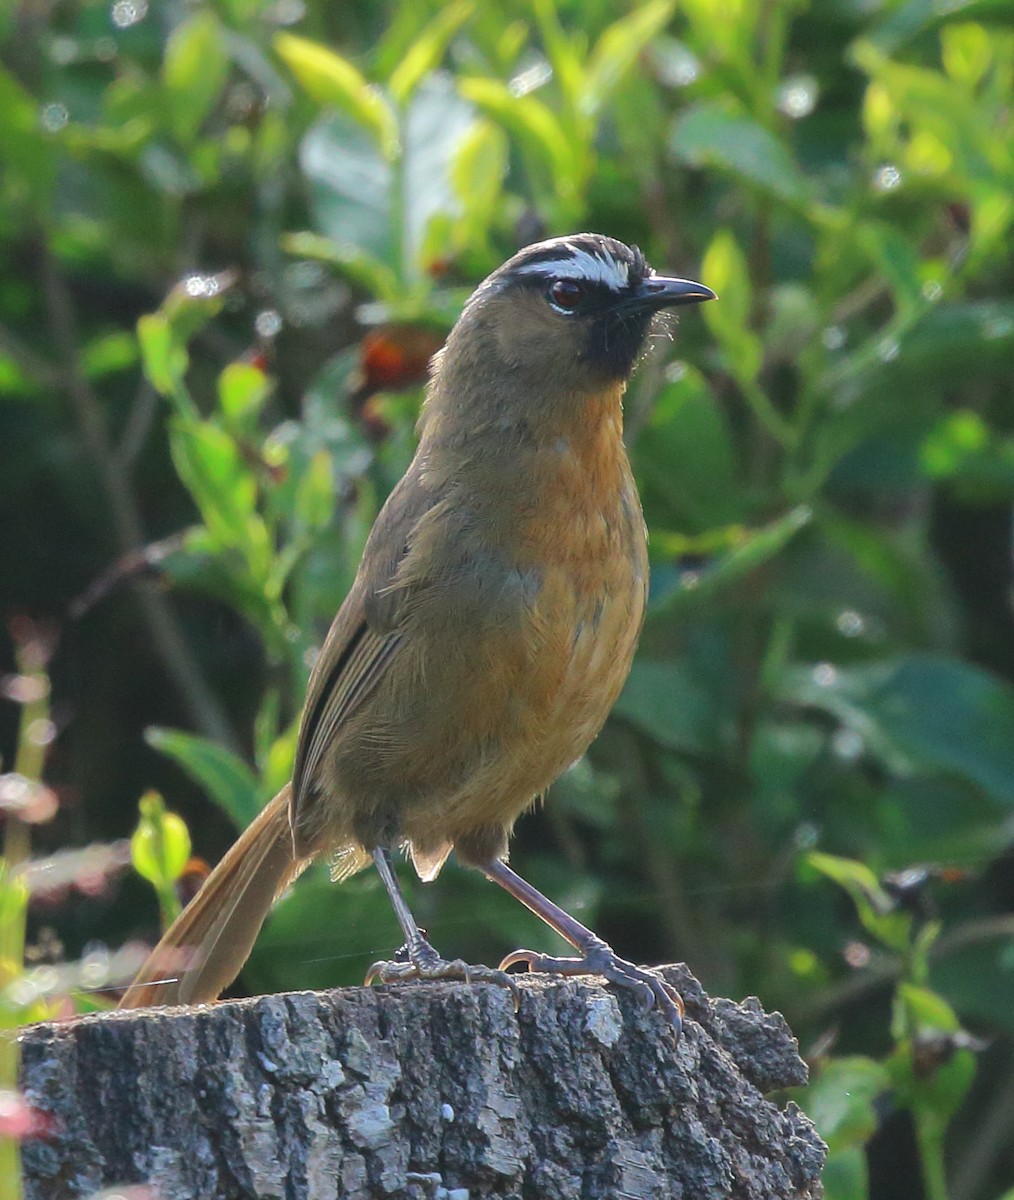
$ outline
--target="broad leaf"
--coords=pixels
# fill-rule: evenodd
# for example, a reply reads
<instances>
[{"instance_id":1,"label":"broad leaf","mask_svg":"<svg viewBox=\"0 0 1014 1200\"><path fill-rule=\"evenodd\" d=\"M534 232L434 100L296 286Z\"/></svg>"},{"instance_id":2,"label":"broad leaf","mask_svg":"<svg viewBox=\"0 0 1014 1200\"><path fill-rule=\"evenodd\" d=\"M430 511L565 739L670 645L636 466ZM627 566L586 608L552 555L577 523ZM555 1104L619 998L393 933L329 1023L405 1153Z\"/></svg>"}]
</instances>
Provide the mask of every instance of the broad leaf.
<instances>
[{"instance_id":1,"label":"broad leaf","mask_svg":"<svg viewBox=\"0 0 1014 1200\"><path fill-rule=\"evenodd\" d=\"M181 731L152 727L145 732L149 744L171 758L202 786L239 829L245 828L259 812L261 805L260 791L257 779L247 764L230 751L202 737Z\"/></svg>"}]
</instances>

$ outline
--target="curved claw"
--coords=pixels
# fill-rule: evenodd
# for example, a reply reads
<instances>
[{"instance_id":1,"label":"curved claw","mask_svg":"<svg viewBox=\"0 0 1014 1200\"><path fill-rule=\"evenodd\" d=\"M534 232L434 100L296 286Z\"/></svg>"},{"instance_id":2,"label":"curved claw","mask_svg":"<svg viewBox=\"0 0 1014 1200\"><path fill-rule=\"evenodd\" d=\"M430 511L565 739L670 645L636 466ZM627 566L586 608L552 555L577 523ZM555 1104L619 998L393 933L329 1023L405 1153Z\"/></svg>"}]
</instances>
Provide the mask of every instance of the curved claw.
<instances>
[{"instance_id":1,"label":"curved claw","mask_svg":"<svg viewBox=\"0 0 1014 1200\"><path fill-rule=\"evenodd\" d=\"M506 972L510 967L520 963L526 963L530 972L554 969L547 963L556 963L560 961L540 953L522 949L518 949L505 956L498 965L498 970ZM575 959L574 962L581 961Z\"/></svg>"},{"instance_id":2,"label":"curved claw","mask_svg":"<svg viewBox=\"0 0 1014 1200\"><path fill-rule=\"evenodd\" d=\"M372 964L368 970L364 979L364 986L372 986L375 982L385 984L419 977L418 969L411 962L396 960L380 960Z\"/></svg>"},{"instance_id":3,"label":"curved claw","mask_svg":"<svg viewBox=\"0 0 1014 1200\"><path fill-rule=\"evenodd\" d=\"M525 963L530 971L540 971L563 976L599 974L609 982L635 991L645 1012L657 1006L664 1019L673 1027L678 1038L682 1028L684 1009L682 998L673 987L653 973L620 958L603 942L589 948L588 954L581 958L555 957L537 952L521 949L511 952L498 964L501 972L518 963Z\"/></svg>"},{"instance_id":4,"label":"curved claw","mask_svg":"<svg viewBox=\"0 0 1014 1200\"><path fill-rule=\"evenodd\" d=\"M445 960L434 954L432 958L427 956L416 961L377 961L369 968L364 981L366 987L374 983L387 984L412 980L429 981L447 980L468 983L488 983L503 987L510 991L515 1012L520 1011L520 991L515 980L504 972L481 965L468 964L460 960Z\"/></svg>"}]
</instances>

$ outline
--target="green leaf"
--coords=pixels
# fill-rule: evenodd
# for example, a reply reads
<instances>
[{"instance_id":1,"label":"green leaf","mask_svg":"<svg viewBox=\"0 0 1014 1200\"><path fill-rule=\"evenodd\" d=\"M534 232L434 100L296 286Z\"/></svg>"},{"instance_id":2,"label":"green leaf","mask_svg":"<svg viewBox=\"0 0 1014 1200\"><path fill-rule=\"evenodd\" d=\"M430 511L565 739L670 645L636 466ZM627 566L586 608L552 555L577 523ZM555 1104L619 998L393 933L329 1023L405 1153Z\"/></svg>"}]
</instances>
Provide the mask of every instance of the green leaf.
<instances>
[{"instance_id":1,"label":"green leaf","mask_svg":"<svg viewBox=\"0 0 1014 1200\"><path fill-rule=\"evenodd\" d=\"M863 926L887 947L902 953L909 947L911 937L912 915L894 908L894 903L881 886L876 876L863 862L811 851L804 859L807 864L835 882L846 891L854 903Z\"/></svg>"},{"instance_id":2,"label":"green leaf","mask_svg":"<svg viewBox=\"0 0 1014 1200\"><path fill-rule=\"evenodd\" d=\"M981 108L962 85L950 79L939 71L890 60L870 41L862 39L852 45L850 53L857 66L887 89L898 112L911 123L914 132L926 130L952 152L955 159L955 168L962 178L1009 188L1014 177L1014 156L1007 138L997 137Z\"/></svg>"},{"instance_id":3,"label":"green leaf","mask_svg":"<svg viewBox=\"0 0 1014 1200\"><path fill-rule=\"evenodd\" d=\"M11 73L0 66L0 142L0 159L8 174L5 203L16 195L15 183L22 185L44 213L48 208L57 169L56 141L40 129L38 104Z\"/></svg>"},{"instance_id":4,"label":"green leaf","mask_svg":"<svg viewBox=\"0 0 1014 1200\"><path fill-rule=\"evenodd\" d=\"M936 479L954 476L987 448L990 440L989 428L978 413L970 409L961 409L944 415L927 435L922 447L921 456L924 468L929 476Z\"/></svg>"},{"instance_id":5,"label":"green leaf","mask_svg":"<svg viewBox=\"0 0 1014 1200\"><path fill-rule=\"evenodd\" d=\"M415 93L405 116L402 172L405 201L401 239L406 250L410 269L417 273L428 273L431 264L424 251L432 223L444 218L458 219L463 208L452 183L452 169L457 154L474 127L477 118L473 106L460 96L449 74L436 73L425 80Z\"/></svg>"},{"instance_id":6,"label":"green leaf","mask_svg":"<svg viewBox=\"0 0 1014 1200\"><path fill-rule=\"evenodd\" d=\"M949 0L945 5L936 0L909 0L905 3L883 9L884 19L873 31L871 38L880 49L889 53L915 38L951 22L980 22L985 25L994 25L1002 28L1014 25L1014 11L1007 0Z\"/></svg>"},{"instance_id":7,"label":"green leaf","mask_svg":"<svg viewBox=\"0 0 1014 1200\"><path fill-rule=\"evenodd\" d=\"M321 448L311 458L297 485L294 512L298 520L310 530L321 529L329 524L334 514L336 487L331 457L326 449Z\"/></svg>"},{"instance_id":8,"label":"green leaf","mask_svg":"<svg viewBox=\"0 0 1014 1200\"><path fill-rule=\"evenodd\" d=\"M812 510L806 506L798 506L759 530L741 530L737 547L700 573L696 573L677 589L663 597L649 609L646 628L667 623L672 617L698 611L711 605L716 597L729 590L747 576L776 557L796 534L812 521Z\"/></svg>"},{"instance_id":9,"label":"green leaf","mask_svg":"<svg viewBox=\"0 0 1014 1200\"><path fill-rule=\"evenodd\" d=\"M239 361L228 364L219 376L218 385L219 403L227 425L236 430L252 431L257 416L271 389L271 380L261 369L249 363Z\"/></svg>"},{"instance_id":10,"label":"green leaf","mask_svg":"<svg viewBox=\"0 0 1014 1200\"><path fill-rule=\"evenodd\" d=\"M450 169L450 180L463 212L459 236L461 244L467 246L481 245L486 241L496 213L508 167L509 148L505 134L499 127L486 120L477 120L461 139Z\"/></svg>"},{"instance_id":11,"label":"green leaf","mask_svg":"<svg viewBox=\"0 0 1014 1200\"><path fill-rule=\"evenodd\" d=\"M582 60L586 42L581 34L565 31L558 17L555 0L532 0L532 5L542 42L555 79L564 99L567 112L572 115L579 108L582 87L583 72Z\"/></svg>"},{"instance_id":12,"label":"green leaf","mask_svg":"<svg viewBox=\"0 0 1014 1200\"><path fill-rule=\"evenodd\" d=\"M892 1078L899 1105L911 1108L920 1124L935 1137L942 1139L947 1122L960 1107L973 1083L976 1071L976 1059L971 1050L954 1044L962 1039L959 1030L939 1032L933 1025L906 1029L887 1064ZM899 995L896 1007L897 1025L901 1026L906 1018L911 1018L907 1002ZM939 997L933 997L938 1003L934 1008L950 1009ZM920 1003L930 1005L929 997L923 997Z\"/></svg>"},{"instance_id":13,"label":"green leaf","mask_svg":"<svg viewBox=\"0 0 1014 1200\"><path fill-rule=\"evenodd\" d=\"M264 791L271 795L277 793L292 777L300 725L298 717L274 740L269 748L265 759L262 784Z\"/></svg>"},{"instance_id":14,"label":"green leaf","mask_svg":"<svg viewBox=\"0 0 1014 1200\"><path fill-rule=\"evenodd\" d=\"M829 1152L821 1177L824 1195L824 1200L869 1200L869 1187L867 1157L864 1148L852 1147L842 1150Z\"/></svg>"},{"instance_id":15,"label":"green leaf","mask_svg":"<svg viewBox=\"0 0 1014 1200\"><path fill-rule=\"evenodd\" d=\"M285 657L283 618L278 611L277 601L267 595L266 580L254 580L248 571L235 569L235 564L224 555L218 542L202 524L187 530L183 549L170 555L162 564L162 569L174 583L210 596L232 607L254 625L267 642L272 654Z\"/></svg>"},{"instance_id":16,"label":"green leaf","mask_svg":"<svg viewBox=\"0 0 1014 1200\"><path fill-rule=\"evenodd\" d=\"M905 1008L908 1020L907 1028L927 1032L938 1032L951 1033L960 1030L960 1022L950 1005L939 995L929 988L903 982L897 988L897 999Z\"/></svg>"},{"instance_id":17,"label":"green leaf","mask_svg":"<svg viewBox=\"0 0 1014 1200\"><path fill-rule=\"evenodd\" d=\"M805 210L812 202L811 189L788 148L768 130L749 117L739 114L720 102L708 101L689 108L678 118L670 140L670 148L679 160L699 168L711 167L730 174L738 181L767 193L795 208Z\"/></svg>"},{"instance_id":18,"label":"green leaf","mask_svg":"<svg viewBox=\"0 0 1014 1200\"><path fill-rule=\"evenodd\" d=\"M139 803L141 817L137 828L131 838L131 858L136 871L158 889L171 886L183 872L191 853L191 841L186 825L178 815L166 809L163 798L156 792L150 791L143 796Z\"/></svg>"},{"instance_id":19,"label":"green leaf","mask_svg":"<svg viewBox=\"0 0 1014 1200\"><path fill-rule=\"evenodd\" d=\"M155 313L139 317L137 330L144 371L152 386L163 396L172 396L182 384L189 364L187 349L176 342L170 323L162 313Z\"/></svg>"},{"instance_id":20,"label":"green leaf","mask_svg":"<svg viewBox=\"0 0 1014 1200\"><path fill-rule=\"evenodd\" d=\"M721 717L718 699L698 673L681 662L638 659L634 663L624 688L614 706L613 714L628 721L662 746L688 753L715 753L721 746L719 730Z\"/></svg>"},{"instance_id":21,"label":"green leaf","mask_svg":"<svg viewBox=\"0 0 1014 1200\"><path fill-rule=\"evenodd\" d=\"M548 167L556 190L564 199L573 197L583 176L577 148L573 146L561 123L548 107L532 95L516 97L500 81L483 78L466 78L459 83L461 94L516 136L520 143Z\"/></svg>"},{"instance_id":22,"label":"green leaf","mask_svg":"<svg viewBox=\"0 0 1014 1200\"><path fill-rule=\"evenodd\" d=\"M357 245L337 242L329 238L309 231L284 234L281 239L282 250L297 257L323 262L336 268L341 275L380 299L394 301L402 294L396 274L391 268ZM384 230L382 236L386 236L388 230Z\"/></svg>"},{"instance_id":23,"label":"green leaf","mask_svg":"<svg viewBox=\"0 0 1014 1200\"><path fill-rule=\"evenodd\" d=\"M443 8L438 14L422 31L403 54L388 80L388 88L396 104L402 106L407 102L422 79L438 65L449 42L473 12L474 6L470 0L458 0Z\"/></svg>"},{"instance_id":24,"label":"green leaf","mask_svg":"<svg viewBox=\"0 0 1014 1200\"><path fill-rule=\"evenodd\" d=\"M182 142L188 143L193 140L217 99L227 79L230 63L224 31L217 17L209 10L203 9L181 23L174 29L167 42L163 70L163 81L170 94L166 106L166 114L173 129Z\"/></svg>"},{"instance_id":25,"label":"green leaf","mask_svg":"<svg viewBox=\"0 0 1014 1200\"><path fill-rule=\"evenodd\" d=\"M731 430L722 407L717 402L702 375L692 367L685 367L679 379L665 384L654 403L648 423L635 444L633 457L649 526L654 530L663 524L696 534L743 520L743 503Z\"/></svg>"},{"instance_id":26,"label":"green leaf","mask_svg":"<svg viewBox=\"0 0 1014 1200\"><path fill-rule=\"evenodd\" d=\"M305 137L301 151L303 169L310 182L316 227L336 245L336 260L357 263L355 252L345 255L345 248L353 246L394 271L400 285L384 289L395 298L404 295L406 282L424 281L426 268L423 252L430 223L445 215L458 217L461 207L450 181L451 164L460 144L475 120L474 110L458 96L450 79L439 72L427 78L415 91L402 122L403 137L400 160L393 166L353 124L340 114L329 114L316 122Z\"/></svg>"},{"instance_id":27,"label":"green leaf","mask_svg":"<svg viewBox=\"0 0 1014 1200\"><path fill-rule=\"evenodd\" d=\"M363 75L346 59L324 46L289 33L278 33L274 40L275 50L286 63L308 95L319 104L339 107L363 129L369 132L385 159L392 161L398 151L398 129L396 117L380 91L369 84Z\"/></svg>"},{"instance_id":28,"label":"green leaf","mask_svg":"<svg viewBox=\"0 0 1014 1200\"><path fill-rule=\"evenodd\" d=\"M650 0L646 4L616 21L605 29L597 41L586 63L580 101L583 111L590 115L598 114L627 73L634 65L640 55L665 27L675 8L674 0Z\"/></svg>"},{"instance_id":29,"label":"green leaf","mask_svg":"<svg viewBox=\"0 0 1014 1200\"><path fill-rule=\"evenodd\" d=\"M877 1099L890 1088L890 1078L884 1066L870 1058L855 1056L830 1060L821 1067L799 1099L832 1153L855 1147L862 1147L877 1128L878 1118L875 1106Z\"/></svg>"},{"instance_id":30,"label":"green leaf","mask_svg":"<svg viewBox=\"0 0 1014 1200\"><path fill-rule=\"evenodd\" d=\"M343 113L331 112L323 115L311 126L304 138L300 150L301 167L310 187L310 198L315 226L336 248L336 255L355 263L357 253L383 263L390 269L400 267L400 246L394 222L394 170L389 159L378 147L374 138Z\"/></svg>"},{"instance_id":31,"label":"green leaf","mask_svg":"<svg viewBox=\"0 0 1014 1200\"><path fill-rule=\"evenodd\" d=\"M967 779L1008 809L1014 806L1014 687L980 668L942 655L920 654L858 666L788 672L784 680L783 698L822 709L861 736L867 751L881 758L887 767L900 775L944 773Z\"/></svg>"},{"instance_id":32,"label":"green leaf","mask_svg":"<svg viewBox=\"0 0 1014 1200\"><path fill-rule=\"evenodd\" d=\"M133 335L125 331L116 331L96 337L82 349L81 366L88 378L99 379L134 366L138 358L138 341Z\"/></svg>"},{"instance_id":33,"label":"green leaf","mask_svg":"<svg viewBox=\"0 0 1014 1200\"><path fill-rule=\"evenodd\" d=\"M213 422L175 418L170 427L172 457L177 470L200 510L205 523L220 550L238 549L242 554L254 579L265 579L269 573L272 555L271 539L263 520L256 511L257 486L253 473L244 461L233 439Z\"/></svg>"},{"instance_id":34,"label":"green leaf","mask_svg":"<svg viewBox=\"0 0 1014 1200\"><path fill-rule=\"evenodd\" d=\"M900 316L904 319L915 315L925 307L920 270L920 257L915 247L899 229L882 222L863 221L856 231L857 244L868 256L877 272L889 285Z\"/></svg>"},{"instance_id":35,"label":"green leaf","mask_svg":"<svg viewBox=\"0 0 1014 1200\"><path fill-rule=\"evenodd\" d=\"M941 31L941 55L947 74L973 90L981 81L988 70L994 58L993 41L988 30L980 24L968 22L948 26Z\"/></svg>"},{"instance_id":36,"label":"green leaf","mask_svg":"<svg viewBox=\"0 0 1014 1200\"><path fill-rule=\"evenodd\" d=\"M210 797L240 829L245 829L261 809L261 791L257 779L247 764L232 752L202 737L181 731L152 727L144 735L149 744L172 759L196 782L205 789Z\"/></svg>"},{"instance_id":37,"label":"green leaf","mask_svg":"<svg viewBox=\"0 0 1014 1200\"><path fill-rule=\"evenodd\" d=\"M704 317L712 333L722 345L727 368L740 383L749 384L756 380L763 361L763 348L760 337L749 328L752 306L752 288L746 259L733 234L728 229L718 229L709 245L702 263L702 275L721 298L720 303L704 305Z\"/></svg>"}]
</instances>

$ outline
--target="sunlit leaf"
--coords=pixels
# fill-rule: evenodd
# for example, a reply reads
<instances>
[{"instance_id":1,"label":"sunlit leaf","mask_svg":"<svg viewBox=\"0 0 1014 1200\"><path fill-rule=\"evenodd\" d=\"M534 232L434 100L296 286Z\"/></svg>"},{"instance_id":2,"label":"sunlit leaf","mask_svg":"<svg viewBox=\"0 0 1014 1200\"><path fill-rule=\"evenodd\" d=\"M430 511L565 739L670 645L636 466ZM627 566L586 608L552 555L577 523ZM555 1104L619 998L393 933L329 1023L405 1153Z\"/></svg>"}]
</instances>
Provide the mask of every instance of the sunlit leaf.
<instances>
[{"instance_id":1,"label":"sunlit leaf","mask_svg":"<svg viewBox=\"0 0 1014 1200\"><path fill-rule=\"evenodd\" d=\"M189 361L185 347L178 344L168 320L160 313L146 314L139 318L137 329L144 370L153 387L164 396L171 396L183 381Z\"/></svg>"},{"instance_id":2,"label":"sunlit leaf","mask_svg":"<svg viewBox=\"0 0 1014 1200\"><path fill-rule=\"evenodd\" d=\"M752 311L752 290L749 271L745 256L731 231L727 229L718 229L705 252L701 270L703 276L720 297L720 303L704 305L704 318L712 332L723 346L728 370L745 385L756 380L763 358L763 348L760 338L750 327Z\"/></svg>"},{"instance_id":3,"label":"sunlit leaf","mask_svg":"<svg viewBox=\"0 0 1014 1200\"><path fill-rule=\"evenodd\" d=\"M329 238L307 231L282 235L281 244L283 249L294 256L327 263L352 282L366 289L373 295L383 299L396 299L400 290L396 274L392 269L359 246L351 243L339 243Z\"/></svg>"},{"instance_id":4,"label":"sunlit leaf","mask_svg":"<svg viewBox=\"0 0 1014 1200\"><path fill-rule=\"evenodd\" d=\"M131 854L133 865L139 874L158 888L170 885L180 876L190 857L191 849L190 837L186 825L178 815L167 810L161 796L155 792L147 792L139 804L141 816L139 824L131 839Z\"/></svg>"},{"instance_id":5,"label":"sunlit leaf","mask_svg":"<svg viewBox=\"0 0 1014 1200\"><path fill-rule=\"evenodd\" d=\"M580 100L583 109L591 115L597 114L642 52L665 27L675 7L675 0L648 0L650 1L611 24L603 32L590 53L584 72Z\"/></svg>"},{"instance_id":6,"label":"sunlit leaf","mask_svg":"<svg viewBox=\"0 0 1014 1200\"><path fill-rule=\"evenodd\" d=\"M482 78L466 78L459 83L461 94L500 123L548 167L558 192L566 197L573 193L582 170L576 152L558 119L546 105L532 95L516 97L499 81Z\"/></svg>"},{"instance_id":7,"label":"sunlit leaf","mask_svg":"<svg viewBox=\"0 0 1014 1200\"><path fill-rule=\"evenodd\" d=\"M218 385L219 403L227 424L239 429L249 428L270 392L271 381L261 369L249 363L238 361L227 365L219 377Z\"/></svg>"},{"instance_id":8,"label":"sunlit leaf","mask_svg":"<svg viewBox=\"0 0 1014 1200\"><path fill-rule=\"evenodd\" d=\"M425 276L423 248L430 222L444 214L457 215L461 208L450 180L451 165L458 148L474 122L474 110L458 96L449 78L436 72L415 89L402 122L403 137L398 163L392 166L371 141L340 113L322 117L311 128L300 147L303 168L310 181L317 226L333 242L336 265L369 274L369 259L379 260L401 280L417 280ZM396 297L399 291L386 277L376 280L386 296ZM369 258L359 258L345 247L365 251Z\"/></svg>"},{"instance_id":9,"label":"sunlit leaf","mask_svg":"<svg viewBox=\"0 0 1014 1200\"><path fill-rule=\"evenodd\" d=\"M403 53L388 80L389 91L397 104L404 105L422 79L438 65L449 42L471 15L474 7L470 0L458 0L443 8L423 30Z\"/></svg>"},{"instance_id":10,"label":"sunlit leaf","mask_svg":"<svg viewBox=\"0 0 1014 1200\"><path fill-rule=\"evenodd\" d=\"M812 510L800 505L767 525L754 530L742 530L737 547L703 570L694 573L687 582L660 599L648 610L647 629L656 623L664 623L673 616L706 608L716 597L733 588L739 581L777 556L794 536L812 520Z\"/></svg>"},{"instance_id":11,"label":"sunlit leaf","mask_svg":"<svg viewBox=\"0 0 1014 1200\"><path fill-rule=\"evenodd\" d=\"M907 1011L911 1028L935 1032L955 1032L961 1027L956 1015L950 1005L938 994L926 987L922 987L909 983L900 983L897 992L897 998Z\"/></svg>"},{"instance_id":12,"label":"sunlit leaf","mask_svg":"<svg viewBox=\"0 0 1014 1200\"><path fill-rule=\"evenodd\" d=\"M972 22L948 25L941 32L941 53L944 66L950 76L973 88L982 80L993 59L993 46L989 32L983 25Z\"/></svg>"},{"instance_id":13,"label":"sunlit leaf","mask_svg":"<svg viewBox=\"0 0 1014 1200\"><path fill-rule=\"evenodd\" d=\"M326 449L321 448L312 457L297 484L294 515L308 528L314 530L324 527L330 522L334 511L336 490L331 457Z\"/></svg>"},{"instance_id":14,"label":"sunlit leaf","mask_svg":"<svg viewBox=\"0 0 1014 1200\"><path fill-rule=\"evenodd\" d=\"M224 430L209 421L177 419L171 425L171 449L176 468L198 506L206 525L222 550L236 549L243 554L252 573L258 578L266 577L270 564L271 552L270 537L262 519L256 511L257 484L251 468L244 460L235 442Z\"/></svg>"},{"instance_id":15,"label":"sunlit leaf","mask_svg":"<svg viewBox=\"0 0 1014 1200\"><path fill-rule=\"evenodd\" d=\"M484 240L493 221L497 203L500 198L508 164L509 149L507 139L502 129L488 121L481 120L475 122L461 140L452 164L450 174L451 182L463 210L461 237L464 244L474 244Z\"/></svg>"},{"instance_id":16,"label":"sunlit leaf","mask_svg":"<svg viewBox=\"0 0 1014 1200\"><path fill-rule=\"evenodd\" d=\"M391 160L397 151L398 143L397 121L388 103L379 90L370 85L358 69L345 58L323 45L289 33L278 33L274 41L276 51L286 63L308 95L319 104L337 106L370 134L386 159Z\"/></svg>"},{"instance_id":17,"label":"sunlit leaf","mask_svg":"<svg viewBox=\"0 0 1014 1200\"><path fill-rule=\"evenodd\" d=\"M138 358L138 344L136 338L127 332L118 331L98 336L82 349L81 361L82 369L89 378L97 379L126 369L135 365Z\"/></svg>"},{"instance_id":18,"label":"sunlit leaf","mask_svg":"<svg viewBox=\"0 0 1014 1200\"><path fill-rule=\"evenodd\" d=\"M555 79L565 100L565 108L570 112L576 111L580 103L584 70L582 62L586 44L584 36L578 31L564 29L557 14L556 0L532 0L532 7L546 54Z\"/></svg>"},{"instance_id":19,"label":"sunlit leaf","mask_svg":"<svg viewBox=\"0 0 1014 1200\"><path fill-rule=\"evenodd\" d=\"M174 30L167 43L163 68L163 79L169 94L165 110L172 127L183 141L192 140L218 97L229 71L229 57L224 31L217 17L209 10L203 9L180 23Z\"/></svg>"},{"instance_id":20,"label":"sunlit leaf","mask_svg":"<svg viewBox=\"0 0 1014 1200\"><path fill-rule=\"evenodd\" d=\"M860 40L851 47L851 55L858 66L887 89L897 110L916 129L925 128L954 153L957 168L964 177L986 183L1010 182L1014 175L1014 155L1008 139L996 137L965 88L938 71L889 59L870 40Z\"/></svg>"}]
</instances>

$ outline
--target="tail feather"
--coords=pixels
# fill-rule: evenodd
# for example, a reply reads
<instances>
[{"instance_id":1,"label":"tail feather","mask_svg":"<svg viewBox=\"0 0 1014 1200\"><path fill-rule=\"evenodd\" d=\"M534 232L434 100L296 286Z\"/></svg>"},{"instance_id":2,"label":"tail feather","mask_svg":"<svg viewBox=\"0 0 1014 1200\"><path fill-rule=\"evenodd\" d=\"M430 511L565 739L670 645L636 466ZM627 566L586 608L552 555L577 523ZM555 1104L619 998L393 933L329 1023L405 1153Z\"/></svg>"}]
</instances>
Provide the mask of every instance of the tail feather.
<instances>
[{"instance_id":1,"label":"tail feather","mask_svg":"<svg viewBox=\"0 0 1014 1200\"><path fill-rule=\"evenodd\" d=\"M289 790L288 785L263 809L210 874L196 896L164 935L117 1006L121 1009L158 1005L205 1003L214 1000L233 981L245 961L274 899L312 860L295 858L288 818Z\"/></svg>"}]
</instances>

